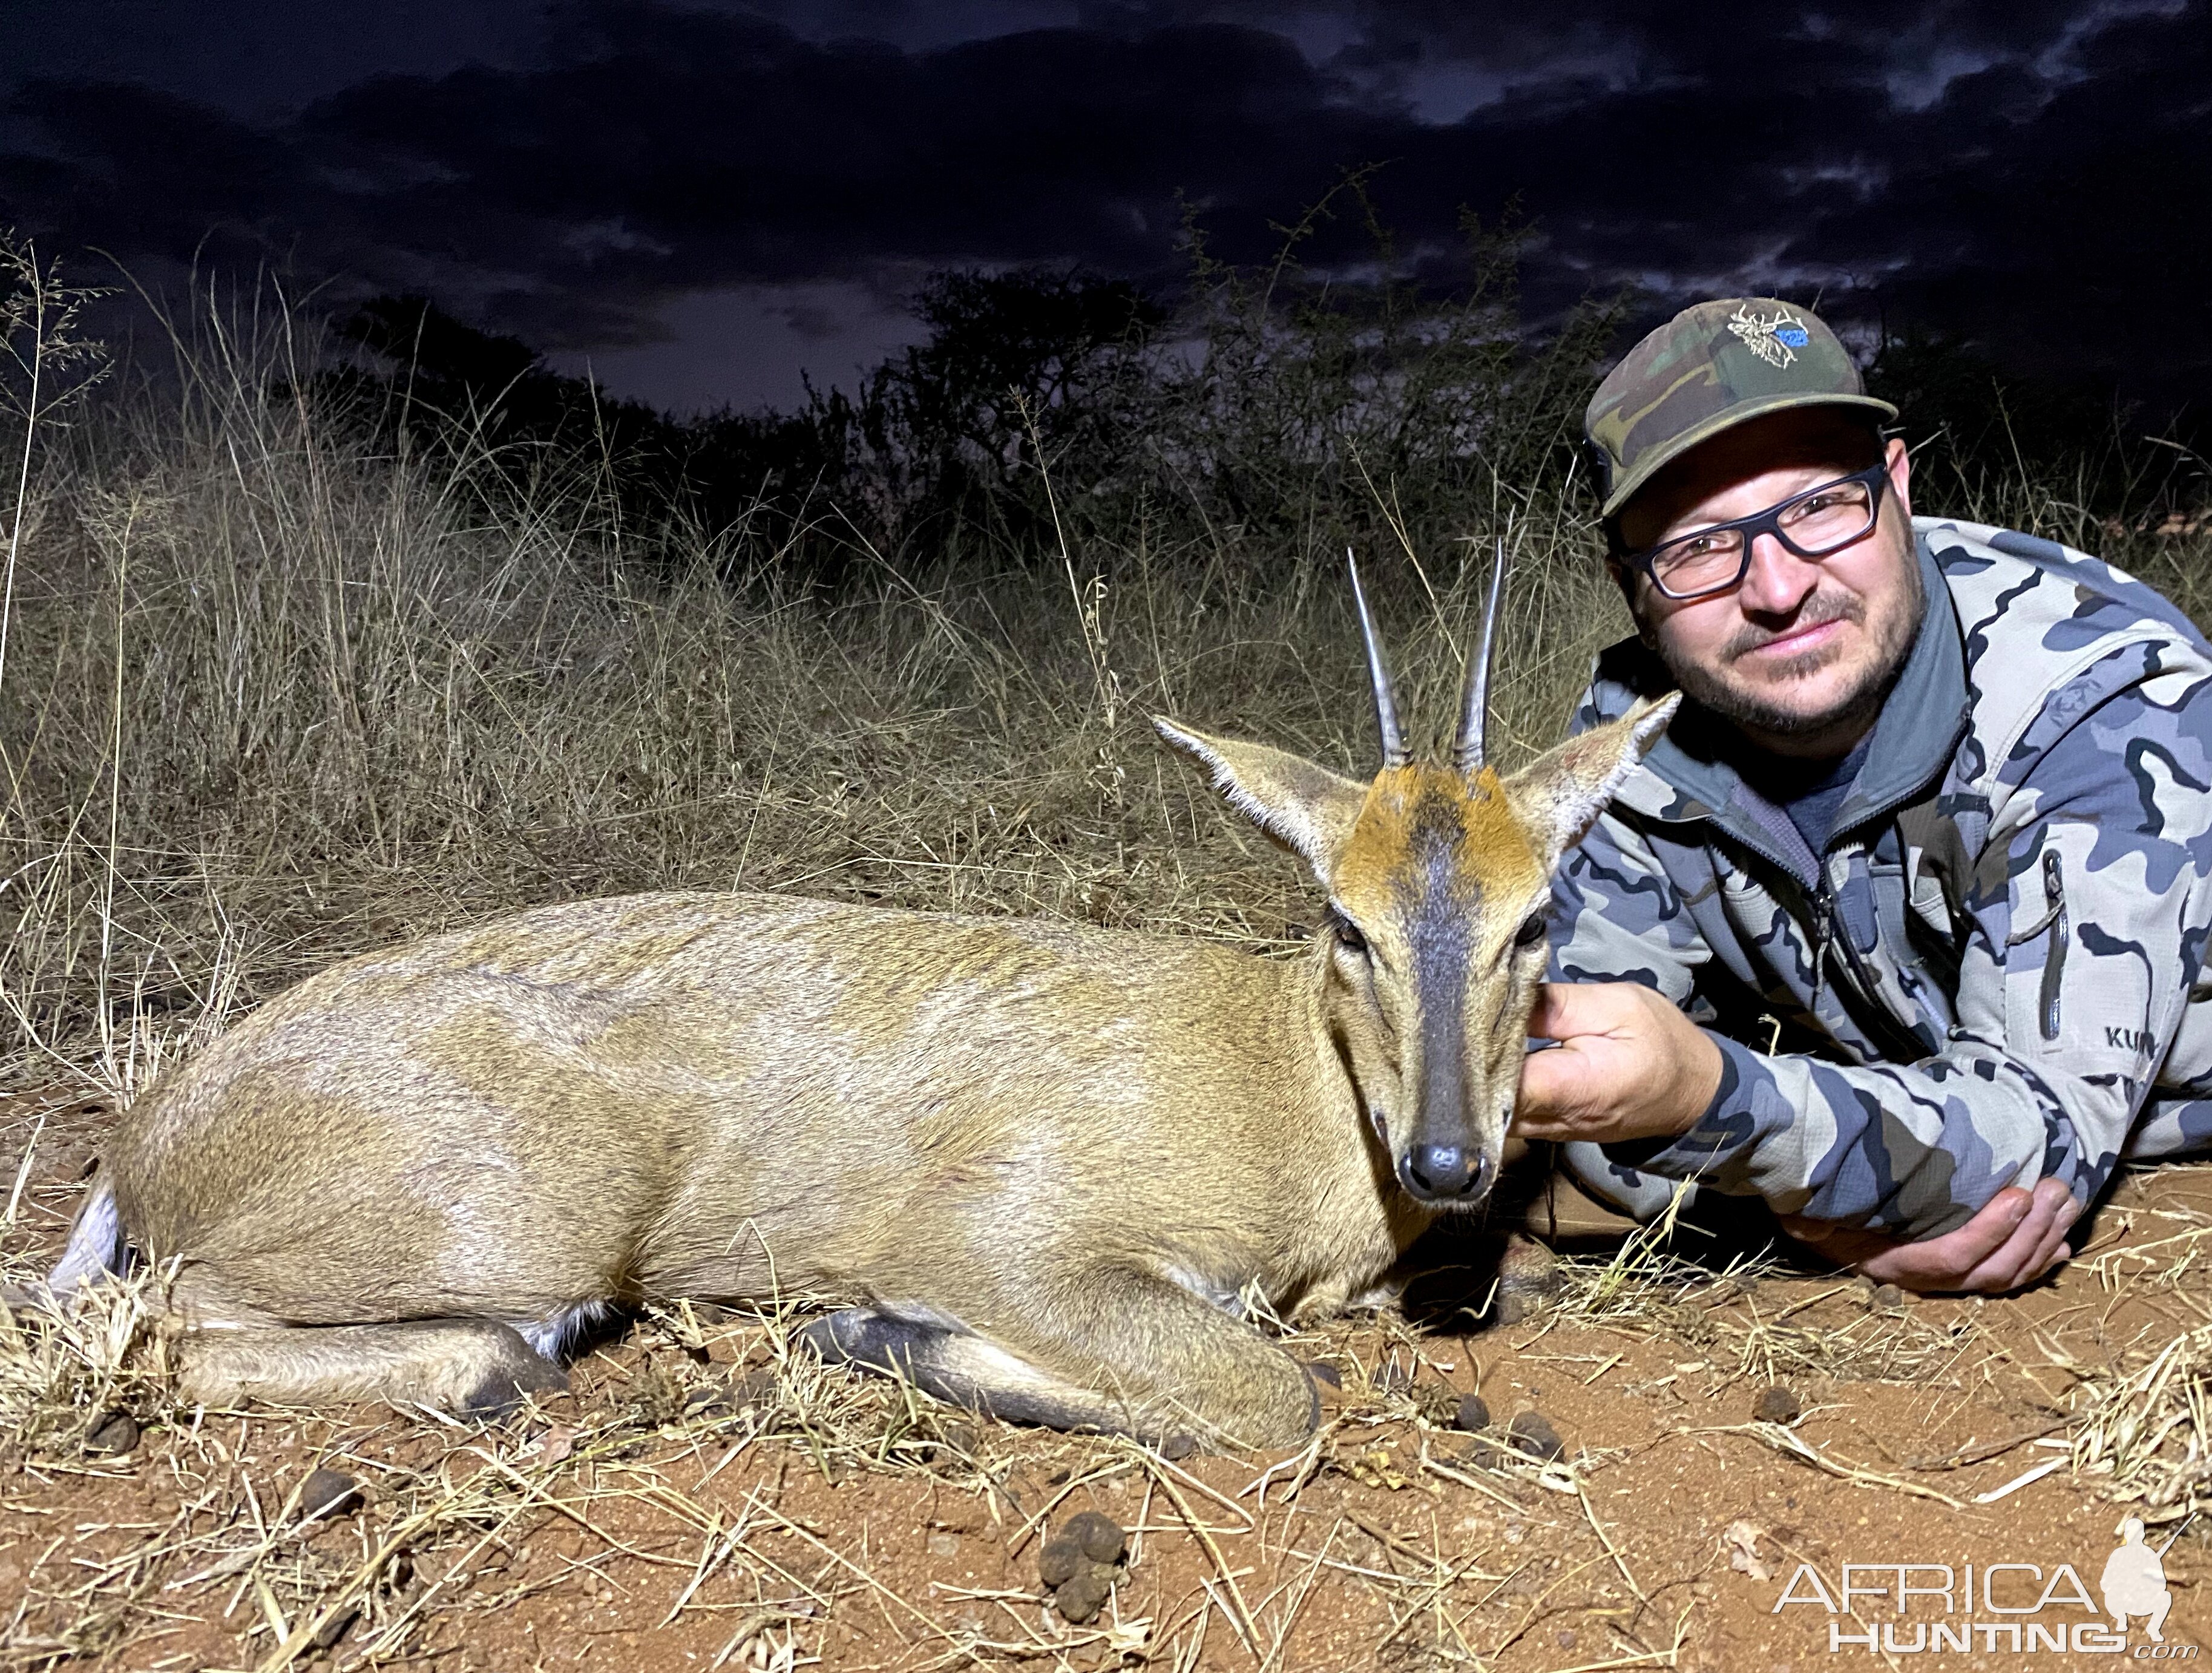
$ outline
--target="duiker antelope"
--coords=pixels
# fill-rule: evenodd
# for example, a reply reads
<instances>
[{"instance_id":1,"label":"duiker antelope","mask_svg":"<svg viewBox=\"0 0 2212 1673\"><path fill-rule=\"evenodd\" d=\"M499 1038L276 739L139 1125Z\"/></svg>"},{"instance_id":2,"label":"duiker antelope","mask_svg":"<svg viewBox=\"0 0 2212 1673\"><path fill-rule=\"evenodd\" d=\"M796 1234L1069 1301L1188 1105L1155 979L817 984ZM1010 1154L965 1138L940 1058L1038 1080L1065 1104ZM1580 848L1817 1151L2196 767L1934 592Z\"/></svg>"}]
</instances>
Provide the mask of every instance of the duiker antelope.
<instances>
[{"instance_id":1,"label":"duiker antelope","mask_svg":"<svg viewBox=\"0 0 2212 1673\"><path fill-rule=\"evenodd\" d=\"M1317 1404L1306 1370L1244 1320L1243 1298L1310 1316L1370 1290L1437 1213L1480 1203L1498 1171L1544 952L1549 874L1668 722L1673 700L1569 741L1508 779L1486 763L1484 728L1497 580L1448 764L1413 761L1366 599L1357 596L1383 743L1382 771L1362 784L1284 751L1158 721L1163 738L1201 762L1231 805L1304 858L1328 897L1323 927L1303 957L1276 962L1212 944L1060 924L931 915L763 894L656 894L549 906L336 966L269 1003L144 1095L124 1120L49 1288L58 1296L132 1258L167 1265L183 1396L208 1403L384 1397L478 1412L564 1384L562 1354L604 1312L677 1296L733 1302L830 1291L860 1301L810 1328L825 1357L902 1373L938 1397L1022 1421L1155 1435L1182 1428L1233 1443L1290 1444L1310 1431Z\"/></svg>"}]
</instances>

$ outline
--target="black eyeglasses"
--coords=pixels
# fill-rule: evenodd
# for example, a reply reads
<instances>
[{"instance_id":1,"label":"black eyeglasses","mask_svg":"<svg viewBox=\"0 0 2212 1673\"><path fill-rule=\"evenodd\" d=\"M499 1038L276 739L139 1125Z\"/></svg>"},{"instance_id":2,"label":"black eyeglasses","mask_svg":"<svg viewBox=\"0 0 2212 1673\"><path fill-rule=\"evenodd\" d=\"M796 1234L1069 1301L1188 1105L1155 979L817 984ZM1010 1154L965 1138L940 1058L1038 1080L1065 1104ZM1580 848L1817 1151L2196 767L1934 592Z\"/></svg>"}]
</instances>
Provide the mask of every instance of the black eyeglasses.
<instances>
[{"instance_id":1,"label":"black eyeglasses","mask_svg":"<svg viewBox=\"0 0 2212 1673\"><path fill-rule=\"evenodd\" d=\"M1786 549L1805 559L1827 556L1867 535L1876 524L1887 464L1880 463L1845 477L1808 489L1760 512L1707 527L1640 551L1620 554L1619 561L1647 575L1662 595L1674 600L1693 599L1730 590L1739 584L1747 572L1753 543L1760 533L1772 533Z\"/></svg>"}]
</instances>

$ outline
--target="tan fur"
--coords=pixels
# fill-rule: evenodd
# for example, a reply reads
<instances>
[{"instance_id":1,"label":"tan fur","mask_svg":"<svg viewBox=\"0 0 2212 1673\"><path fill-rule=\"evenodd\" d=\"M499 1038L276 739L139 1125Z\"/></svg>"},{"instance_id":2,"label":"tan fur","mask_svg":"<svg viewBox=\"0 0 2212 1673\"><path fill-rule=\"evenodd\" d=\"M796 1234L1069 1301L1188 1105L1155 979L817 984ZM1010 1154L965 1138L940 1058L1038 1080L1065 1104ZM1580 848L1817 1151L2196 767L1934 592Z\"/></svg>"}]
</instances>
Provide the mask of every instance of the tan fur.
<instances>
[{"instance_id":1,"label":"tan fur","mask_svg":"<svg viewBox=\"0 0 2212 1673\"><path fill-rule=\"evenodd\" d=\"M1214 945L1063 924L902 912L762 894L652 894L544 907L336 967L262 1007L131 1109L104 1164L125 1234L149 1258L173 1263L187 1391L202 1400L386 1397L469 1406L544 1386L559 1373L492 1320L529 1331L592 1304L833 1294L863 1304L817 1336L828 1352L907 1370L933 1391L1018 1417L1150 1434L1181 1426L1246 1443L1287 1443L1309 1430L1315 1404L1304 1371L1231 1312L1234 1297L1255 1290L1285 1312L1333 1310L1374 1284L1434 1215L1394 1182L1395 1151L1419 1102L1419 996L1386 969L1426 890L1447 888L1468 927L1468 1130L1496 1160L1540 955L1498 958L1619 768L1656 736L1664 713L1619 724L1579 770L1547 761L1513 781L1404 767L1364 787L1276 751L1161 729L1209 766L1232 799L1301 847L1374 941L1371 987L1329 935L1297 961L1270 962Z\"/></svg>"}]
</instances>

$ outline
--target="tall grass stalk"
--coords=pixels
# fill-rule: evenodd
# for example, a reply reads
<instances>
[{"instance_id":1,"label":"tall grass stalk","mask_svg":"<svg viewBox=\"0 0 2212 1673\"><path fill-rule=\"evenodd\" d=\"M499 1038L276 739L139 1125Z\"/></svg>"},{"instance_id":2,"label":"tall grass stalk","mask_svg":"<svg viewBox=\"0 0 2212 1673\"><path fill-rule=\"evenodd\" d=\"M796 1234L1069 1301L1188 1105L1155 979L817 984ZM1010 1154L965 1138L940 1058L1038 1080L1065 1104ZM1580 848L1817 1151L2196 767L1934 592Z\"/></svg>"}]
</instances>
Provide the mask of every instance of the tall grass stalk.
<instances>
[{"instance_id":1,"label":"tall grass stalk","mask_svg":"<svg viewBox=\"0 0 2212 1673\"><path fill-rule=\"evenodd\" d=\"M9 374L0 378L0 405L20 429L20 445L15 451L16 488L8 535L4 573L0 575L0 686L4 682L18 566L40 432L105 374L107 364L103 345L82 335L79 318L83 306L106 293L102 289L64 284L55 264L41 262L35 245L0 230L0 362Z\"/></svg>"}]
</instances>

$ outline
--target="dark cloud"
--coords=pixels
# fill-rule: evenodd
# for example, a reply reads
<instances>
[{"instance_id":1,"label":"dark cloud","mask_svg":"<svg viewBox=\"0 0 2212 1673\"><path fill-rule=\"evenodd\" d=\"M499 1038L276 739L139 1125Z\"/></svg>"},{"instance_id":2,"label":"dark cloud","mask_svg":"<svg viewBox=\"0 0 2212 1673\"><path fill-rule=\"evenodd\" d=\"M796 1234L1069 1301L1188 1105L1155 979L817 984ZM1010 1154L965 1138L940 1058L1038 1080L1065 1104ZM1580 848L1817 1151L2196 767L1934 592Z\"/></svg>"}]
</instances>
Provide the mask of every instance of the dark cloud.
<instances>
[{"instance_id":1,"label":"dark cloud","mask_svg":"<svg viewBox=\"0 0 2212 1673\"><path fill-rule=\"evenodd\" d=\"M456 41L500 32L505 52L364 52L362 74L270 113L216 76L200 94L128 66L94 80L95 54L16 88L11 131L28 136L0 160L0 211L21 224L146 259L276 253L359 287L427 288L492 324L600 353L663 337L701 296L762 294L796 321L811 285L826 299L883 293L932 264L1078 260L1158 282L1173 277L1181 206L1194 205L1223 254L1251 258L1346 167L1382 162L1373 190L1412 258L1445 271L1462 205L1491 215L1515 196L1541 228L1528 278L1540 306L1626 285L1658 306L1735 288L1822 293L1850 310L1970 333L2020 366L2108 376L2159 400L2189 392L2212 373L2212 15L2204 4L2090 0L2057 6L1886 0L1839 9L1579 0L1509 9L1431 0L1224 0L1211 5L803 0L749 7L596 0L528 22L489 4L464 9ZM1350 264L1363 255L1356 220L1339 220L1315 243L1316 261Z\"/></svg>"}]
</instances>

